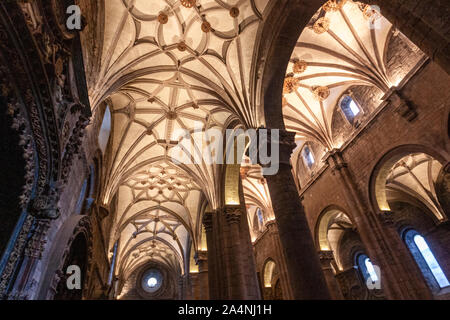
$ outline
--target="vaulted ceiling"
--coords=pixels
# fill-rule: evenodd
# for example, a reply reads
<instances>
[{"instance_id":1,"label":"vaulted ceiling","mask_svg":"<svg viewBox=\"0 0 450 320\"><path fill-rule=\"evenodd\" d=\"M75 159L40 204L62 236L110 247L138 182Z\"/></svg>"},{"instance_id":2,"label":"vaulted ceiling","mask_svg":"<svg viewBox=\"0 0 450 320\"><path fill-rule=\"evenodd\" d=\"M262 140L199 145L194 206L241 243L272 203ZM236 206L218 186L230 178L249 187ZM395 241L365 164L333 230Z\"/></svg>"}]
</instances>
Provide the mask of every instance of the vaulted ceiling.
<instances>
[{"instance_id":1,"label":"vaulted ceiling","mask_svg":"<svg viewBox=\"0 0 450 320\"><path fill-rule=\"evenodd\" d=\"M397 32L390 22L384 18L376 8L357 1L343 0L327 1L310 21L301 34L291 57L286 73L283 95L283 114L287 130L296 132L297 147L292 156L292 163L297 174L302 160L301 152L304 144L309 140L320 146L321 150L316 150L315 158L318 163L326 152L343 146L349 136L336 135L337 128L333 127L333 122L340 99L357 86L376 88L374 99L375 108L381 105L383 96L389 89L398 85L407 74L412 66L399 66L400 72L391 72L388 59L389 50L388 46L393 34ZM407 46L416 47L406 39Z\"/></svg>"},{"instance_id":2,"label":"vaulted ceiling","mask_svg":"<svg viewBox=\"0 0 450 320\"><path fill-rule=\"evenodd\" d=\"M109 206L116 195L117 205L110 247L119 239L118 264L128 270L146 259L158 259L167 263L175 258L183 271L192 246L197 250L201 241L200 208L205 199L213 209L218 207L220 199L219 186L221 167L210 163L204 157L215 138L204 133L211 128L222 134L227 127L258 127L256 107L252 100L252 63L258 28L263 19L268 0L196 0L108 0L103 2L104 22L102 27L101 64L96 75L90 77L91 104L97 109L106 101L112 113L112 132L105 159L105 170L102 199L105 206ZM181 158L200 160L189 164L173 161Z\"/></svg>"},{"instance_id":3,"label":"vaulted ceiling","mask_svg":"<svg viewBox=\"0 0 450 320\"><path fill-rule=\"evenodd\" d=\"M444 220L445 214L439 202L435 187L440 171L441 173L442 166L440 162L430 156L423 153L415 153L404 157L397 162L390 170L386 183L387 200L390 202L401 201L410 202L412 199L420 204L424 204L435 217L438 220Z\"/></svg>"},{"instance_id":4,"label":"vaulted ceiling","mask_svg":"<svg viewBox=\"0 0 450 320\"><path fill-rule=\"evenodd\" d=\"M323 6L304 30L300 36L288 67L284 90L283 112L287 129L297 132L297 140L313 140L319 143L329 150L339 146L343 142L333 140L331 124L332 117L339 98L350 87L354 85L363 85L374 86L385 92L394 84L394 80L388 78L386 70L384 53L391 24L369 6L350 1L336 1L334 6Z\"/></svg>"},{"instance_id":5,"label":"vaulted ceiling","mask_svg":"<svg viewBox=\"0 0 450 320\"><path fill-rule=\"evenodd\" d=\"M201 250L201 212L206 202L213 209L220 207L222 167L206 159L218 137L205 133L212 129L221 134L228 128L256 128L262 124L255 98L256 81L254 56L259 37L258 29L265 20L271 0L97 0L102 16L97 39L93 39L92 50L85 49L85 60L96 70L88 70L89 91L94 115L106 102L112 114L111 137L103 160L102 203L108 208L115 198L117 202L109 246L118 241L118 263L120 271L126 273L149 259L157 260L185 272L192 250ZM288 67L283 100L283 113L288 130L295 131L299 145L308 140L314 140L329 150L343 143L332 139L331 118L338 99L351 85L370 85L386 91L401 80L388 78L385 62L386 44L391 24L368 7L358 2L333 0L320 9L300 36ZM265 211L266 219L273 219L270 198L259 168L249 166L243 184L249 211L254 215L258 206ZM192 163L179 163L178 159L190 159Z\"/></svg>"}]
</instances>

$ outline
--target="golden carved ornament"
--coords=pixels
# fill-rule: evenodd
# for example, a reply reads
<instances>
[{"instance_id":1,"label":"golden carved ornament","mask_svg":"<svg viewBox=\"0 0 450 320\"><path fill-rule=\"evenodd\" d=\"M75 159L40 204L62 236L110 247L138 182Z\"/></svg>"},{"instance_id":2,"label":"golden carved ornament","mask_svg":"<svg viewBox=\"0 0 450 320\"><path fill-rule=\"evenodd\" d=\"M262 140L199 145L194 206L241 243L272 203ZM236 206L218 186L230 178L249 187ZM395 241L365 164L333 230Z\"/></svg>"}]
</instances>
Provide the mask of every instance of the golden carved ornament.
<instances>
[{"instance_id":1,"label":"golden carved ornament","mask_svg":"<svg viewBox=\"0 0 450 320\"><path fill-rule=\"evenodd\" d=\"M294 77L292 74L290 74L286 76L283 89L283 93L285 94L289 94L293 92L298 89L299 85L299 79Z\"/></svg>"},{"instance_id":2,"label":"golden carved ornament","mask_svg":"<svg viewBox=\"0 0 450 320\"><path fill-rule=\"evenodd\" d=\"M330 95L330 90L328 87L324 86L316 86L318 87L313 87L313 89L312 89L316 99L320 101L323 101L327 99Z\"/></svg>"},{"instance_id":3,"label":"golden carved ornament","mask_svg":"<svg viewBox=\"0 0 450 320\"><path fill-rule=\"evenodd\" d=\"M378 19L381 17L380 13L376 8L376 7L369 5L364 5L362 9L363 15L366 19L370 20L374 20L373 21Z\"/></svg>"},{"instance_id":4,"label":"golden carved ornament","mask_svg":"<svg viewBox=\"0 0 450 320\"><path fill-rule=\"evenodd\" d=\"M211 30L211 24L207 21L203 21L203 22L201 26L202 31L206 33L210 32Z\"/></svg>"},{"instance_id":5,"label":"golden carved ornament","mask_svg":"<svg viewBox=\"0 0 450 320\"><path fill-rule=\"evenodd\" d=\"M186 51L187 47L185 43L186 42L180 41L182 42L179 42L177 46L178 50L182 52Z\"/></svg>"},{"instance_id":6,"label":"golden carved ornament","mask_svg":"<svg viewBox=\"0 0 450 320\"><path fill-rule=\"evenodd\" d=\"M187 8L191 8L196 4L196 0L180 0L181 5Z\"/></svg>"},{"instance_id":7,"label":"golden carved ornament","mask_svg":"<svg viewBox=\"0 0 450 320\"><path fill-rule=\"evenodd\" d=\"M232 7L230 10L230 16L234 18L237 18L239 16L240 12L240 10L236 7Z\"/></svg>"},{"instance_id":8,"label":"golden carved ornament","mask_svg":"<svg viewBox=\"0 0 450 320\"><path fill-rule=\"evenodd\" d=\"M307 68L307 62L303 60L295 60L294 63L293 68L293 72L297 74L299 74L305 72Z\"/></svg>"},{"instance_id":9,"label":"golden carved ornament","mask_svg":"<svg viewBox=\"0 0 450 320\"><path fill-rule=\"evenodd\" d=\"M324 11L327 12L333 12L337 11L343 7L345 5L346 1L347 0L328 0L323 6Z\"/></svg>"},{"instance_id":10,"label":"golden carved ornament","mask_svg":"<svg viewBox=\"0 0 450 320\"><path fill-rule=\"evenodd\" d=\"M166 24L168 21L168 15L162 12L162 14L161 12L158 16L158 22L161 24Z\"/></svg>"},{"instance_id":11,"label":"golden carved ornament","mask_svg":"<svg viewBox=\"0 0 450 320\"><path fill-rule=\"evenodd\" d=\"M315 23L313 28L315 33L320 34L327 32L329 29L330 24L330 20L326 17L321 17L323 18L319 18Z\"/></svg>"},{"instance_id":12,"label":"golden carved ornament","mask_svg":"<svg viewBox=\"0 0 450 320\"><path fill-rule=\"evenodd\" d=\"M168 111L166 115L169 120L175 120L177 117L177 113L174 111Z\"/></svg>"}]
</instances>

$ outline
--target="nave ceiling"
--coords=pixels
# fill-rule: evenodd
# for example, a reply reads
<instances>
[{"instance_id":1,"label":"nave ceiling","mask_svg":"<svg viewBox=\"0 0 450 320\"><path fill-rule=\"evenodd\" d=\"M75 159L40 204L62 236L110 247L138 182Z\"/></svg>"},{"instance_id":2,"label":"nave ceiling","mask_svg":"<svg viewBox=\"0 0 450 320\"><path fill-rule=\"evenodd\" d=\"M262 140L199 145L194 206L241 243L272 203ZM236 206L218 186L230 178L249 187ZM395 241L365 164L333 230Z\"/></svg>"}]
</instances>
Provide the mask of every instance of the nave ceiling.
<instances>
[{"instance_id":1,"label":"nave ceiling","mask_svg":"<svg viewBox=\"0 0 450 320\"><path fill-rule=\"evenodd\" d=\"M205 158L219 137L205 134L207 130L223 133L226 128L256 128L264 124L263 116L259 112L255 97L256 79L254 55L260 35L258 31L275 0L97 0L104 19L100 24L99 44L95 44L100 63L94 72L88 72L88 84L94 115L108 105L112 114L111 137L103 159L102 204L109 208L113 200L117 201L109 249L119 240L118 264L128 272L147 259L155 259L185 271L192 251L201 250L202 234L201 213L206 202L212 210L220 208L223 166L212 164ZM306 141L314 141L327 150L340 147L344 141L334 141L331 123L336 104L343 93L354 85L375 86L382 94L401 81L401 76L393 77L387 72L385 53L392 25L364 4L349 1L329 1L316 14L300 36L288 67L283 100L283 112L287 130L295 131L298 147L292 158L293 163L298 162L301 148ZM257 168L250 168L243 184L249 211L253 217L257 207L264 207L268 220L273 219L267 187ZM200 159L194 164L179 164L173 158ZM85 61L94 61L93 51L85 49ZM375 28L371 28L370 21L375 21Z\"/></svg>"},{"instance_id":2,"label":"nave ceiling","mask_svg":"<svg viewBox=\"0 0 450 320\"><path fill-rule=\"evenodd\" d=\"M103 40L101 46L101 64L97 73L89 77L90 94L94 113L101 109L102 102L106 102L112 114L111 137L106 152L102 199L104 205L109 206L116 195L118 205L115 213L113 232L109 243L110 249L119 238L118 265L134 265L146 257L157 256L161 259L177 258L183 271L190 256L191 240L194 251L200 248L202 228L199 219L201 206L206 200L212 209L217 209L220 203L221 166L209 163L204 157L217 137L204 134L206 130L222 133L228 128L253 128L259 125L252 95L252 62L258 28L262 22L269 0L210 1L108 0L99 8L104 8ZM173 158L199 158L192 164L174 163ZM174 148L180 142L185 148Z\"/></svg>"}]
</instances>

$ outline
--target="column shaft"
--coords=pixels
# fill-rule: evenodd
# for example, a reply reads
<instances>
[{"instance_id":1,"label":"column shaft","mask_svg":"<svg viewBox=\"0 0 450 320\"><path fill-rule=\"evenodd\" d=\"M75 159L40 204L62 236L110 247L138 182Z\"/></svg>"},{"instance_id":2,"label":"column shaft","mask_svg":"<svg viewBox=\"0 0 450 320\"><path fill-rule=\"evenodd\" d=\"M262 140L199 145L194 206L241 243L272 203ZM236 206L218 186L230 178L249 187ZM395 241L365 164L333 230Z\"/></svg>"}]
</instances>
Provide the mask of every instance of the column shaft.
<instances>
[{"instance_id":1,"label":"column shaft","mask_svg":"<svg viewBox=\"0 0 450 320\"><path fill-rule=\"evenodd\" d=\"M379 264L382 274L382 285L388 297L392 299L427 299L431 298L426 287L412 274L416 273L410 269L415 269L415 263L407 252L405 252L406 248L396 231L389 227L389 222L382 215L375 216L365 207L349 170L339 151L335 150L330 153L329 162L332 169L342 183L347 203L352 210L351 214L364 244L375 264Z\"/></svg>"},{"instance_id":2,"label":"column shaft","mask_svg":"<svg viewBox=\"0 0 450 320\"><path fill-rule=\"evenodd\" d=\"M230 249L229 253L230 257L230 273L231 278L229 283L231 284L230 297L231 299L236 300L245 299L245 281L242 263L242 257L241 250L239 224L241 217L241 212L239 207L235 208L231 207L225 207L224 212L229 227L230 237Z\"/></svg>"},{"instance_id":3,"label":"column shaft","mask_svg":"<svg viewBox=\"0 0 450 320\"><path fill-rule=\"evenodd\" d=\"M280 152L278 173L274 175L265 175L267 181L281 241L284 251L288 273L294 299L330 299L330 295L322 272L320 263L307 221L303 206L301 203L291 171L290 158L292 151L296 146L294 138L296 133L280 130L280 140L272 143L279 143ZM269 130L267 145L270 147L272 135Z\"/></svg>"},{"instance_id":4,"label":"column shaft","mask_svg":"<svg viewBox=\"0 0 450 320\"><path fill-rule=\"evenodd\" d=\"M218 270L217 269L217 264L216 253L217 249L215 245L215 241L213 233L213 213L205 213L203 218L203 222L207 239L208 257L208 276L209 298L215 300L219 299L220 297L218 285L219 281L217 275Z\"/></svg>"}]
</instances>

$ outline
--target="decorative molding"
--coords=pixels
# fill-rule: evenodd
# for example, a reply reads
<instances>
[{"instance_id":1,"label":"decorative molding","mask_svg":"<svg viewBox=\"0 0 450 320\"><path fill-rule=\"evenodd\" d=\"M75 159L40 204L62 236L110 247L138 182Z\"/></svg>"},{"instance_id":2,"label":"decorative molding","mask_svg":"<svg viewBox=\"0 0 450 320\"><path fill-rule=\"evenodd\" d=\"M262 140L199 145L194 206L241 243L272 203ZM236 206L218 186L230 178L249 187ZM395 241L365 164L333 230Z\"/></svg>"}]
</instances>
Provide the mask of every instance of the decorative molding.
<instances>
[{"instance_id":1,"label":"decorative molding","mask_svg":"<svg viewBox=\"0 0 450 320\"><path fill-rule=\"evenodd\" d=\"M295 137L296 133L291 131L283 130L279 130L277 129L279 133L279 137L278 141L274 140L274 144L278 142L279 146L279 165L285 165L292 166L290 161L293 150L298 146L295 142ZM271 150L270 149L272 141L272 129L258 128L258 136L260 140L261 138L260 144L267 144L267 150ZM267 130L267 134L261 134L260 129ZM260 164L258 165L264 166L268 166ZM266 140L261 140L264 138Z\"/></svg>"},{"instance_id":2,"label":"decorative molding","mask_svg":"<svg viewBox=\"0 0 450 320\"><path fill-rule=\"evenodd\" d=\"M241 207L237 206L226 206L223 210L226 220L229 225L234 224L239 224L241 219L242 211Z\"/></svg>"},{"instance_id":3,"label":"decorative molding","mask_svg":"<svg viewBox=\"0 0 450 320\"><path fill-rule=\"evenodd\" d=\"M205 212L205 213L203 216L203 224L205 228L205 232L207 233L212 232L213 228L213 213L209 213Z\"/></svg>"},{"instance_id":4,"label":"decorative molding","mask_svg":"<svg viewBox=\"0 0 450 320\"><path fill-rule=\"evenodd\" d=\"M333 251L329 250L322 250L318 252L319 258L321 262L325 261L330 262L335 259L334 258Z\"/></svg>"},{"instance_id":5,"label":"decorative molding","mask_svg":"<svg viewBox=\"0 0 450 320\"><path fill-rule=\"evenodd\" d=\"M45 249L45 246L47 242L46 236L51 224L51 220L46 220L40 219L42 220L37 220L31 237L28 241L27 247L25 249L25 255L32 258L38 259L42 259L42 254Z\"/></svg>"},{"instance_id":6,"label":"decorative molding","mask_svg":"<svg viewBox=\"0 0 450 320\"><path fill-rule=\"evenodd\" d=\"M9 256L9 258L0 278L0 300L7 299L7 292L12 274L13 274L17 263L27 243L27 238L30 231L35 220L34 216L28 215L25 220L25 221L15 242L13 250Z\"/></svg>"},{"instance_id":7,"label":"decorative molding","mask_svg":"<svg viewBox=\"0 0 450 320\"><path fill-rule=\"evenodd\" d=\"M341 149L333 149L326 154L326 161L328 162L329 166L331 169L334 175L336 171L340 171L343 169L348 167L348 165L343 158Z\"/></svg>"},{"instance_id":8,"label":"decorative molding","mask_svg":"<svg viewBox=\"0 0 450 320\"><path fill-rule=\"evenodd\" d=\"M385 226L392 226L394 225L393 212L391 211L380 211L377 215L377 216L382 224Z\"/></svg>"},{"instance_id":9,"label":"decorative molding","mask_svg":"<svg viewBox=\"0 0 450 320\"><path fill-rule=\"evenodd\" d=\"M93 250L93 244L92 227L90 219L88 216L83 216L85 217L81 218L77 225L74 229L72 235L68 241L65 248L63 255L61 258L59 266L55 274L50 282L50 285L46 297L48 300L52 300L57 291L59 283L67 277L66 272L67 264L67 260L72 244L78 235L83 234L86 240L87 252L87 258L84 282L83 283L83 296L87 293L91 267L92 262Z\"/></svg>"},{"instance_id":10,"label":"decorative molding","mask_svg":"<svg viewBox=\"0 0 450 320\"><path fill-rule=\"evenodd\" d=\"M26 162L25 184L20 199L21 206L27 216L13 245L13 251L6 257L7 261L0 278L0 295L4 297L10 281L22 266L19 262L23 254L39 259L45 246L45 235L50 225L50 221L59 217L58 201L62 191L61 186L67 182L67 175L71 169L74 157L79 152L84 129L90 115L90 106L82 104L79 100L86 101L85 96L87 91L79 77L84 71L78 55L74 61L74 53L80 46L74 46L78 40L77 33L65 29L66 16L63 2L55 0L37 0L33 1L0 1L0 86L1 94L7 101L8 113L13 119L13 128L19 132ZM24 281L18 277L16 281ZM28 279L34 279L31 274ZM28 287L33 286L31 282Z\"/></svg>"}]
</instances>

